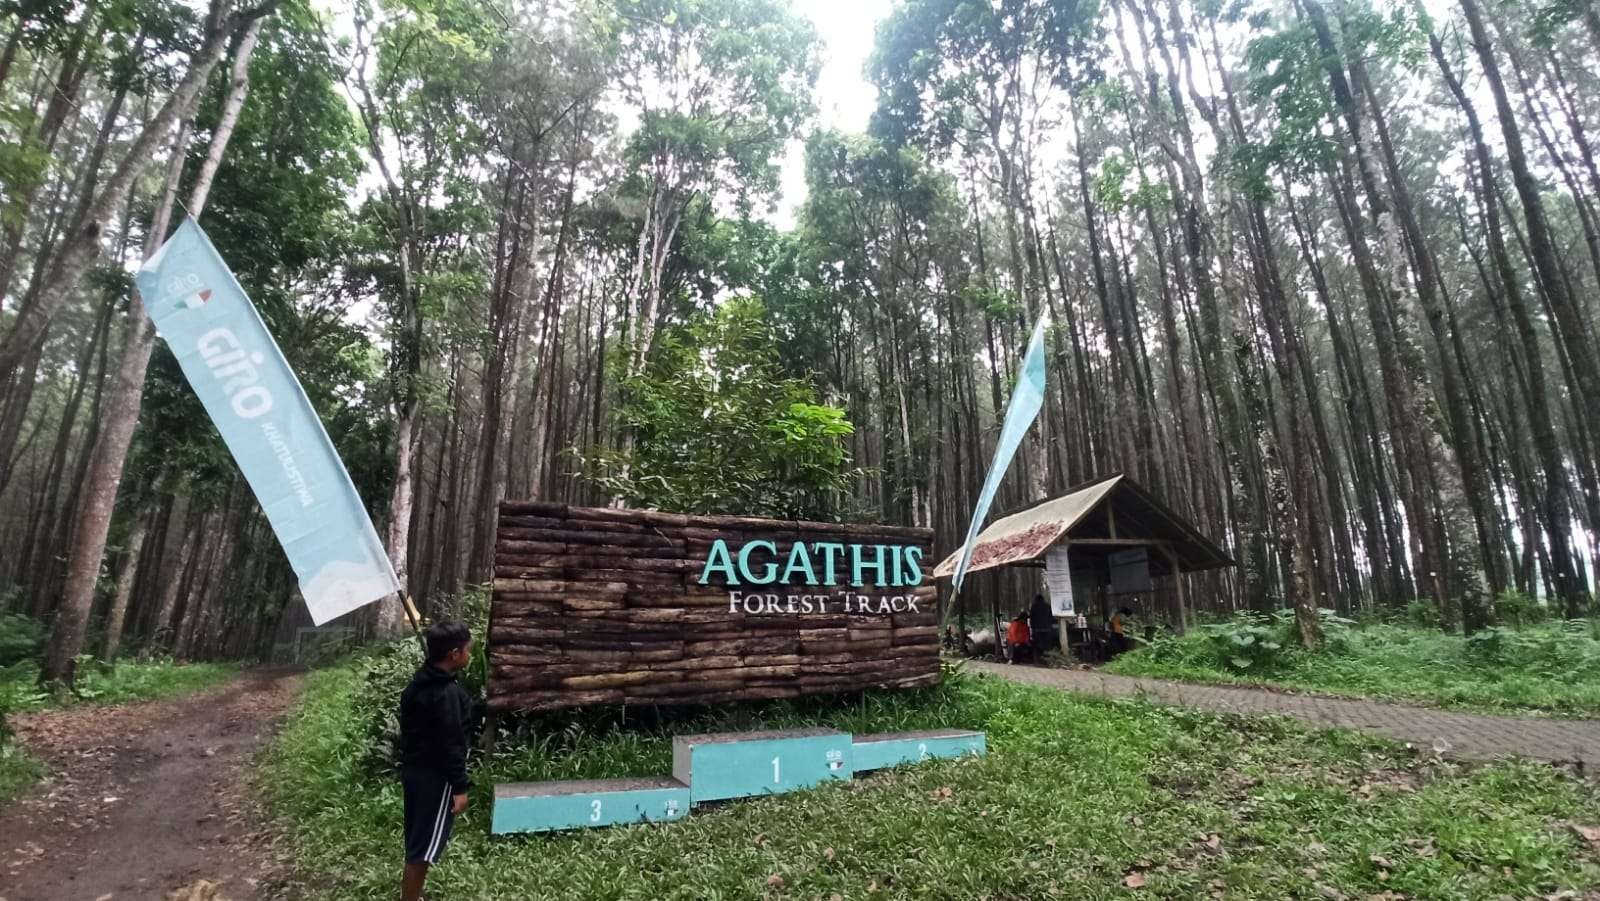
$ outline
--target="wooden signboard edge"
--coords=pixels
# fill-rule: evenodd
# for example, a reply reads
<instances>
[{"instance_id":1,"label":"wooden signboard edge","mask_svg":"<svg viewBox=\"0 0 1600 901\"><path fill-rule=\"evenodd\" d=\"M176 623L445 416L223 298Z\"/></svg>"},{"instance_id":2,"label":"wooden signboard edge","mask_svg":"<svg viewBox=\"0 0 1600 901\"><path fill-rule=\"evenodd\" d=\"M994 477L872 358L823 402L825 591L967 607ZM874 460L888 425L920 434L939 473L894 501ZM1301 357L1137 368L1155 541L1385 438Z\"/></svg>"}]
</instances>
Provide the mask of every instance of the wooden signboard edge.
<instances>
[{"instance_id":1,"label":"wooden signboard edge","mask_svg":"<svg viewBox=\"0 0 1600 901\"><path fill-rule=\"evenodd\" d=\"M864 544L909 544L922 547L924 566L931 566L934 530L920 527L782 520L756 517L688 516L642 511L502 500L496 508L496 545L491 558L492 571L499 569L501 518L507 516L532 517L617 525L641 522L667 542L673 541L660 529L697 529L707 526L731 531L730 538L744 536L774 540L811 540L813 536L829 536ZM859 658L863 671L854 678L846 674L798 683L790 691L758 680L739 689L710 692L703 697L692 694L651 699L651 703L719 703L725 701L858 691L878 687L919 687L940 682L937 640L931 646L932 653L905 654L923 643L919 640L903 645L894 642L883 655L875 651ZM574 691L574 703L541 703L536 707L496 702L494 666L490 659L489 706L482 744L492 748L501 710L561 709L617 702L625 709L631 698L623 693ZM904 588L928 600L938 597L925 569L922 583ZM494 633L498 593L490 591L489 632ZM856 632L852 630L837 642L847 648ZM486 658L493 651L488 634L484 636ZM910 661L929 657L929 666L919 667ZM778 529L784 534L775 536L764 529ZM637 590L635 585L624 592L625 596ZM906 631L917 628L909 625L899 630ZM581 615L581 611L572 611L565 615ZM678 553L692 552L684 546ZM919 615L929 615L932 606Z\"/></svg>"}]
</instances>

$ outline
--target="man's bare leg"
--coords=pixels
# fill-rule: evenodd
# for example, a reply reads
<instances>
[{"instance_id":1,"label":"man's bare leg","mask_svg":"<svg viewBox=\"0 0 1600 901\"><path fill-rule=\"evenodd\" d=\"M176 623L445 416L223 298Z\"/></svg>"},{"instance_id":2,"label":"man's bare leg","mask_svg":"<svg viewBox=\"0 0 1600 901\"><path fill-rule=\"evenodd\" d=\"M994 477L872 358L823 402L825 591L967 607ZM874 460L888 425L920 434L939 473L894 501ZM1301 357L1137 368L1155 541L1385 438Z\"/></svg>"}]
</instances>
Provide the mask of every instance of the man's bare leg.
<instances>
[{"instance_id":1,"label":"man's bare leg","mask_svg":"<svg viewBox=\"0 0 1600 901\"><path fill-rule=\"evenodd\" d=\"M429 866L427 863L407 863L404 867L401 901L420 901Z\"/></svg>"}]
</instances>

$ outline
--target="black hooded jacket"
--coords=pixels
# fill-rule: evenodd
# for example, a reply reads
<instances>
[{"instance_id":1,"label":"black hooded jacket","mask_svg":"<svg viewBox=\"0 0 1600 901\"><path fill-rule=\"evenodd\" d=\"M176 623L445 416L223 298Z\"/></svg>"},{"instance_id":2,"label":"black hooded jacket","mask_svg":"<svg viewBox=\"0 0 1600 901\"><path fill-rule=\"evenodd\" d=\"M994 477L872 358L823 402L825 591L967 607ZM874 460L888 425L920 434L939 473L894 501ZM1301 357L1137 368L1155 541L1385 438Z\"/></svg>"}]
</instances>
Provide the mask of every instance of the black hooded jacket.
<instances>
[{"instance_id":1,"label":"black hooded jacket","mask_svg":"<svg viewBox=\"0 0 1600 901\"><path fill-rule=\"evenodd\" d=\"M467 730L471 715L471 699L454 675L430 664L420 668L401 695L399 716L400 730L400 758L402 765L432 770L447 778L456 794L466 792L470 786L466 772Z\"/></svg>"},{"instance_id":2,"label":"black hooded jacket","mask_svg":"<svg viewBox=\"0 0 1600 901\"><path fill-rule=\"evenodd\" d=\"M1055 624L1051 605L1041 597L1036 596L1031 606L1029 618L1031 630L1036 644L1050 641L1055 632Z\"/></svg>"}]
</instances>

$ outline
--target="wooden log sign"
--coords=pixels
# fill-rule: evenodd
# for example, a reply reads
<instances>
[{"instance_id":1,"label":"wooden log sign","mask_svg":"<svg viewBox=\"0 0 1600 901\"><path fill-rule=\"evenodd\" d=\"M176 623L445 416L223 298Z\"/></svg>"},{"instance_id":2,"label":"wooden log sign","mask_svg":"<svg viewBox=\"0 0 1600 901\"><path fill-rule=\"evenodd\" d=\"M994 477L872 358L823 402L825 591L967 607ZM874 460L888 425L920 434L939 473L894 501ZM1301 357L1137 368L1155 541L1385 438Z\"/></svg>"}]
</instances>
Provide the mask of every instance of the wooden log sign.
<instances>
[{"instance_id":1,"label":"wooden log sign","mask_svg":"<svg viewBox=\"0 0 1600 901\"><path fill-rule=\"evenodd\" d=\"M885 687L927 686L939 681L936 594L931 577L931 530L890 526L850 525L720 516L695 516L507 501L499 509L488 645L488 703L492 710L537 710L603 704L711 703Z\"/></svg>"}]
</instances>

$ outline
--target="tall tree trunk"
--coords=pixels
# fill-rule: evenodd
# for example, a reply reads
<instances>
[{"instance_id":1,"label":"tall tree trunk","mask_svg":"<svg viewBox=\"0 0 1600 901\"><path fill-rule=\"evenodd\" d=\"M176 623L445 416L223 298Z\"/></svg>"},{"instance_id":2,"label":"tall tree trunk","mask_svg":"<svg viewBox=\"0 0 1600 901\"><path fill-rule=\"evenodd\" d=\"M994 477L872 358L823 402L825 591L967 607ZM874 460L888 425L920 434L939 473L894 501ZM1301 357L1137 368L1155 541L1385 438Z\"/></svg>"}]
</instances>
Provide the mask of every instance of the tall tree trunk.
<instances>
[{"instance_id":1,"label":"tall tree trunk","mask_svg":"<svg viewBox=\"0 0 1600 901\"><path fill-rule=\"evenodd\" d=\"M521 325L528 299L525 292L528 282L519 276L532 266L532 248L525 249L525 241L532 242L524 221L528 186L524 180L516 179L518 200L514 208L506 212L502 228L509 233L509 263L491 302L488 357L481 380L481 414L478 441L478 478L474 493L474 522L469 548L468 583L484 583L490 578L493 553L492 526L500 497L505 485L500 454L505 435L503 410L508 368L520 343ZM512 179L508 168L506 196L509 200ZM566 233L567 223L563 215L562 234Z\"/></svg>"},{"instance_id":2,"label":"tall tree trunk","mask_svg":"<svg viewBox=\"0 0 1600 901\"><path fill-rule=\"evenodd\" d=\"M1570 542L1570 516L1567 500L1569 487L1566 469L1549 409L1543 357L1529 310L1504 240L1491 157L1475 107L1445 55L1439 38L1430 32L1430 52L1466 120L1468 134L1472 144L1471 163L1481 201L1487 243L1500 294L1511 315L1522 351L1521 363L1527 383L1528 421L1541 462L1543 490L1536 498L1530 498L1527 506L1536 509L1548 540L1558 595L1569 608L1577 601L1575 565L1566 550Z\"/></svg>"},{"instance_id":3,"label":"tall tree trunk","mask_svg":"<svg viewBox=\"0 0 1600 901\"><path fill-rule=\"evenodd\" d=\"M120 648L125 619L134 584L134 580L149 527L149 516L137 515L123 552L124 562L117 578L116 588L105 621L105 636L102 656L105 661L115 661Z\"/></svg>"},{"instance_id":4,"label":"tall tree trunk","mask_svg":"<svg viewBox=\"0 0 1600 901\"><path fill-rule=\"evenodd\" d=\"M92 41L89 34L99 20L97 12L98 0L89 0L64 52L45 112L37 131L27 143L36 144L36 150L46 155L53 155L58 138L70 112L78 108L76 100L86 71L99 48L98 34ZM19 260L23 235L37 192L46 178L46 170L40 170L39 174L13 186L15 196L8 199L5 221L0 227L0 304L7 294Z\"/></svg>"},{"instance_id":5,"label":"tall tree trunk","mask_svg":"<svg viewBox=\"0 0 1600 901\"><path fill-rule=\"evenodd\" d=\"M41 670L41 680L54 681L69 677L71 660L81 652L117 493L140 408L143 381L153 347L154 330L137 289L132 293L125 331L127 335L116 381L106 404L105 422L97 438L85 482L83 508L79 511L67 567L67 576L60 608ZM200 167L187 205L191 215L197 218L203 213L214 174L220 165L249 89L248 66L263 21L259 17L248 20L236 48L228 93L207 154ZM168 166L164 187L143 248L146 260L164 243L184 164L191 109L186 109ZM188 100L198 97L198 86Z\"/></svg>"},{"instance_id":6,"label":"tall tree trunk","mask_svg":"<svg viewBox=\"0 0 1600 901\"><path fill-rule=\"evenodd\" d=\"M1434 460L1441 509L1450 532L1451 589L1460 604L1464 627L1469 634L1488 625L1488 609L1493 595L1504 588L1493 537L1494 503L1488 484L1488 469L1482 457L1468 403L1470 384L1448 335L1445 305L1448 301L1439 296L1441 282L1433 256L1416 217L1410 194L1399 165L1385 116L1358 56L1349 60L1356 92L1365 98L1392 196L1392 206L1408 247L1416 294L1437 347L1452 457Z\"/></svg>"},{"instance_id":7,"label":"tall tree trunk","mask_svg":"<svg viewBox=\"0 0 1600 901\"><path fill-rule=\"evenodd\" d=\"M1477 0L1459 0L1472 35L1472 42L1493 97L1505 144L1506 155L1527 227L1527 240L1535 268L1558 326L1558 334L1570 361L1582 403L1581 411L1589 430L1600 426L1600 367L1581 311L1570 291L1557 256L1537 178L1531 170L1522 141L1522 137Z\"/></svg>"},{"instance_id":8,"label":"tall tree trunk","mask_svg":"<svg viewBox=\"0 0 1600 901\"><path fill-rule=\"evenodd\" d=\"M77 229L62 239L33 305L21 311L0 342L0 379L9 373L51 321L100 254L105 225L117 210L157 147L175 123L189 118L212 69L224 54L231 34L259 28L260 17L271 11L272 4L255 9L246 18L224 14L225 0L213 0L203 39L182 79L154 117L141 129Z\"/></svg>"},{"instance_id":9,"label":"tall tree trunk","mask_svg":"<svg viewBox=\"0 0 1600 901\"><path fill-rule=\"evenodd\" d=\"M1344 56L1332 32L1325 12L1317 0L1301 0L1323 54L1330 94L1340 114L1346 145L1341 148L1340 171L1332 179L1346 230L1367 299L1390 411L1389 423L1397 438L1397 457L1406 475L1407 523L1420 552L1419 570L1428 574L1431 593L1448 627L1456 620L1446 530L1446 517L1439 508L1439 467L1451 465L1421 389L1428 383L1422 356L1409 333L1402 280L1408 262L1390 220L1394 212L1373 170L1374 149L1370 130L1363 128L1361 110L1342 62ZM1354 177L1359 176L1370 216L1364 218L1355 199Z\"/></svg>"}]
</instances>

